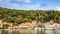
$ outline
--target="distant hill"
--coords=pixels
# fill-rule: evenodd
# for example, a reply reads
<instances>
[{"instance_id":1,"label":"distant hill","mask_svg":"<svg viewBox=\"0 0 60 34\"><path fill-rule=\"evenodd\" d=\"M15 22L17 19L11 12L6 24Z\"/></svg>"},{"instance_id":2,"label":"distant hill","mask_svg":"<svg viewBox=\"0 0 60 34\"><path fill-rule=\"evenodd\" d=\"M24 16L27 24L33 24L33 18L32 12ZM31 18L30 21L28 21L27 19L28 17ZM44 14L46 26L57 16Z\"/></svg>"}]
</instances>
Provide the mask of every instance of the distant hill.
<instances>
[{"instance_id":1,"label":"distant hill","mask_svg":"<svg viewBox=\"0 0 60 34\"><path fill-rule=\"evenodd\" d=\"M21 24L23 22L30 22L34 20L36 20L42 22L49 22L50 20L54 20L55 22L60 23L60 11L56 10L20 10L12 9L4 8L0 7L0 20L6 21L7 22L11 22L15 24Z\"/></svg>"}]
</instances>

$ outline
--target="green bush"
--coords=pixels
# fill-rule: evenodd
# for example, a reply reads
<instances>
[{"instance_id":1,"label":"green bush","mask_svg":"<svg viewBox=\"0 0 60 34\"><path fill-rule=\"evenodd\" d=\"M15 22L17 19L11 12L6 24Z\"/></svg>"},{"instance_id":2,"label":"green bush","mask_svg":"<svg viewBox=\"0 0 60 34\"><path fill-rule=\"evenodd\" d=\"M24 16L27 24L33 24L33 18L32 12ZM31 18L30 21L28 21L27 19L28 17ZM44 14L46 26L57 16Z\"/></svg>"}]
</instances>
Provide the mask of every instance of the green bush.
<instances>
[{"instance_id":1,"label":"green bush","mask_svg":"<svg viewBox=\"0 0 60 34\"><path fill-rule=\"evenodd\" d=\"M2 28L8 28L9 26L9 24L4 24L3 23Z\"/></svg>"}]
</instances>

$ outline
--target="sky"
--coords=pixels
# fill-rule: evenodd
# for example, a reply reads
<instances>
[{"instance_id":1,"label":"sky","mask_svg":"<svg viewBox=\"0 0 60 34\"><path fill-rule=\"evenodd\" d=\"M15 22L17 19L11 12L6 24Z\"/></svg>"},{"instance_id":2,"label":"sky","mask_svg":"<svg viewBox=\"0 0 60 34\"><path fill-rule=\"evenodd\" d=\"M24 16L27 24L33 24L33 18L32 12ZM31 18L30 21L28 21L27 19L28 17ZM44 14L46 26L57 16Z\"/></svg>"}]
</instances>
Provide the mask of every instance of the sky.
<instances>
[{"instance_id":1,"label":"sky","mask_svg":"<svg viewBox=\"0 0 60 34\"><path fill-rule=\"evenodd\" d=\"M26 10L52 10L53 9L60 10L60 0L0 0L0 7L13 9Z\"/></svg>"}]
</instances>

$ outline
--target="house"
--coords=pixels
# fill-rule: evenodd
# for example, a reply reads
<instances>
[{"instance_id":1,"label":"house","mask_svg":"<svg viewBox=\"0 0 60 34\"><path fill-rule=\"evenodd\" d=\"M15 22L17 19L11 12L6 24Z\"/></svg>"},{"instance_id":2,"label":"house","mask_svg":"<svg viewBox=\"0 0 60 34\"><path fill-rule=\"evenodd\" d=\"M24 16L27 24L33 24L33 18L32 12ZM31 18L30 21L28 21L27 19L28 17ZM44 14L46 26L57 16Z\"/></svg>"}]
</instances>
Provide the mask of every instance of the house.
<instances>
[{"instance_id":1,"label":"house","mask_svg":"<svg viewBox=\"0 0 60 34\"><path fill-rule=\"evenodd\" d=\"M0 20L0 29L2 26L2 20Z\"/></svg>"},{"instance_id":2,"label":"house","mask_svg":"<svg viewBox=\"0 0 60 34\"><path fill-rule=\"evenodd\" d=\"M46 22L42 25L50 25L50 23L48 22Z\"/></svg>"},{"instance_id":3,"label":"house","mask_svg":"<svg viewBox=\"0 0 60 34\"><path fill-rule=\"evenodd\" d=\"M37 25L37 21L35 19L34 21L33 19L32 24L33 27Z\"/></svg>"},{"instance_id":4,"label":"house","mask_svg":"<svg viewBox=\"0 0 60 34\"><path fill-rule=\"evenodd\" d=\"M32 25L32 23L30 22L24 22L26 23L22 23L18 26L27 26L31 27Z\"/></svg>"},{"instance_id":5,"label":"house","mask_svg":"<svg viewBox=\"0 0 60 34\"><path fill-rule=\"evenodd\" d=\"M22 30L26 31L30 30L31 26L32 28L32 23L30 22L24 22L26 23L22 23L19 25L19 29Z\"/></svg>"},{"instance_id":6,"label":"house","mask_svg":"<svg viewBox=\"0 0 60 34\"><path fill-rule=\"evenodd\" d=\"M25 26L32 26L32 23L30 22L25 22Z\"/></svg>"}]
</instances>

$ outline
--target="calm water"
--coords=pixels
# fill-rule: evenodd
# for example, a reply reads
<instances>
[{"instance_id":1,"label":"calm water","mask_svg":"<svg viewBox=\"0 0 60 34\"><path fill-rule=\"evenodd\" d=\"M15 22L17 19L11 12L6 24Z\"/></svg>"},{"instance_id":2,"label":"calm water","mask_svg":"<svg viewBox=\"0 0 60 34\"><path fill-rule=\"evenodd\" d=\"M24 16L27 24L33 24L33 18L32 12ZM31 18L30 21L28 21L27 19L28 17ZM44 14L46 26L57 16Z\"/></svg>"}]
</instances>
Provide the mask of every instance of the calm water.
<instances>
[{"instance_id":1,"label":"calm water","mask_svg":"<svg viewBox=\"0 0 60 34\"><path fill-rule=\"evenodd\" d=\"M47 30L42 30L44 29L40 30L39 29L35 30L26 30L14 29L8 29L10 30L4 29L6 30L0 30L0 34L60 34L60 30L51 30L53 29Z\"/></svg>"}]
</instances>

